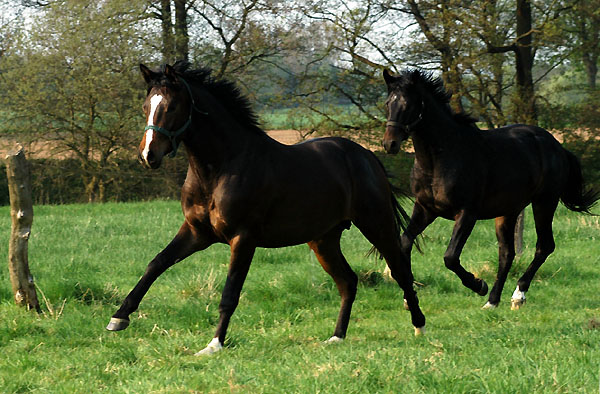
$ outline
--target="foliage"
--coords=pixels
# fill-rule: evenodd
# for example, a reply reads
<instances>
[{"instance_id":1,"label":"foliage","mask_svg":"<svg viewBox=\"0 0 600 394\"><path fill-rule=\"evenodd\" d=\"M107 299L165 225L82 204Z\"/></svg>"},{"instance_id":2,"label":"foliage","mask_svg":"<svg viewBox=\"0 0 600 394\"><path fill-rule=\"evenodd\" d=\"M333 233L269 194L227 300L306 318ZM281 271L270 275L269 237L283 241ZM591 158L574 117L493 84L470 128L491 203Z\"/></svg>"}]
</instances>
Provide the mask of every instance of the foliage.
<instances>
[{"instance_id":1,"label":"foliage","mask_svg":"<svg viewBox=\"0 0 600 394\"><path fill-rule=\"evenodd\" d=\"M213 67L215 76L235 80L263 114L276 113L265 117L265 126L298 129L302 135L334 134L361 139L370 146L377 146L385 116L383 105L386 93L380 72L386 67L396 71L408 67L418 67L442 74L448 89L453 92L452 105L455 109L465 108L489 128L523 120L516 108L527 98L515 88L516 58L511 51L525 47L531 49L531 66L539 124L550 129L587 127L594 136L598 134L595 81L600 44L597 1L560 0L551 2L523 1L532 6L532 28L518 36L514 1L459 1L317 0L304 1L250 0L242 2L229 0L148 0L140 2L109 0L93 4L72 0L23 1L0 0L0 9L13 8L0 16L0 130L25 143L31 140L51 141L53 158L74 158L82 169L69 183L85 190L86 201L118 200L123 197L110 195L120 182L129 185L115 170L128 161L137 145L142 118L140 106L145 90L136 66L141 62L154 64L186 56L196 65ZM523 44L531 38L531 46Z\"/></svg>"},{"instance_id":2,"label":"foliage","mask_svg":"<svg viewBox=\"0 0 600 394\"><path fill-rule=\"evenodd\" d=\"M115 333L104 331L104 326L151 259L173 236L182 220L179 203L158 201L150 203L47 206L36 209L30 244L30 262L45 313L39 316L13 305L7 273L0 269L0 350L0 391L5 392L184 392L323 393L438 392L597 392L598 382L600 299L592 295L600 293L598 277L600 223L597 217L585 217L559 208L554 227L558 248L538 272L522 311L510 311L509 298L517 280L535 253L535 238L531 211L527 210L524 255L515 262L498 310L481 310L484 299L465 289L442 262L452 223L439 219L425 232L424 255L414 253L413 264L421 305L428 320L426 337L415 338L397 285L376 278L383 268L381 261L363 256L370 246L355 228L344 233L342 249L361 280L346 341L329 347L320 343L331 335L340 304L336 287L305 245L289 248L257 251L223 351L211 358L197 358L191 355L212 339L230 250L219 244L172 267L155 282L126 331ZM487 220L477 225L463 252L463 265L490 282L494 279L498 259L493 224ZM0 228L9 228L8 207L0 208ZM0 243L5 243L9 232L0 232ZM6 260L6 249L0 249L0 260Z\"/></svg>"},{"instance_id":3,"label":"foliage","mask_svg":"<svg viewBox=\"0 0 600 394\"><path fill-rule=\"evenodd\" d=\"M139 13L134 3L121 0L109 0L96 5L82 2L56 1L44 9L40 18L32 22L31 30L22 32L20 44L0 60L2 71L0 78L5 93L0 100L9 118L3 122L18 124L20 140L42 139L56 142L55 155L67 152L80 162L88 200L104 199L103 188L111 179L106 177L106 168L123 147L133 145L131 131L137 128L143 88L134 66L141 57L140 37L133 33Z\"/></svg>"}]
</instances>

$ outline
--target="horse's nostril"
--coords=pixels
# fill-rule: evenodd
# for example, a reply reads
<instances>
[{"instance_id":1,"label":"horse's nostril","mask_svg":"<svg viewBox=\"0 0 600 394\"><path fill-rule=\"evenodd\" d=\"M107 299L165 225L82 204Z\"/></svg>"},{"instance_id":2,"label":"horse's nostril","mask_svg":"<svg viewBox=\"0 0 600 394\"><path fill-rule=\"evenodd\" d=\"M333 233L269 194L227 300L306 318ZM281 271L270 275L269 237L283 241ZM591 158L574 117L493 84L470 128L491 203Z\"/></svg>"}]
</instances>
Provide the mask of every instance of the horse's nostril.
<instances>
[{"instance_id":1,"label":"horse's nostril","mask_svg":"<svg viewBox=\"0 0 600 394\"><path fill-rule=\"evenodd\" d=\"M152 151L149 151L147 154L146 161L149 163L153 163L155 160L155 156Z\"/></svg>"},{"instance_id":2,"label":"horse's nostril","mask_svg":"<svg viewBox=\"0 0 600 394\"><path fill-rule=\"evenodd\" d=\"M383 144L384 146L385 151L388 153L397 153L399 149L399 146L397 141L395 140L384 140Z\"/></svg>"}]
</instances>

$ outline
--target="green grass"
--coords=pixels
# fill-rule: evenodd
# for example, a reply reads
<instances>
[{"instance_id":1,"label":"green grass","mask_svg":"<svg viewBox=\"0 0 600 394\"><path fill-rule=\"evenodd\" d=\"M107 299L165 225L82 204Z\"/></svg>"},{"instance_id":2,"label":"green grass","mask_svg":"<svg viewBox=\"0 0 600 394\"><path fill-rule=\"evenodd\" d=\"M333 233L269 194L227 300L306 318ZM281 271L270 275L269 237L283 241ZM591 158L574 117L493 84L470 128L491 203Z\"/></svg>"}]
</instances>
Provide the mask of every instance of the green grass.
<instances>
[{"instance_id":1,"label":"green grass","mask_svg":"<svg viewBox=\"0 0 600 394\"><path fill-rule=\"evenodd\" d=\"M36 207L30 249L30 264L44 309L42 317L13 305L7 269L0 269L0 392L50 392L67 393L110 392L127 393L234 392L297 393L498 392L598 392L600 367L600 314L600 225L598 217L585 217L559 209L555 223L557 249L537 274L524 309L511 312L509 299L518 278L532 257L535 239L530 211L526 220L525 253L514 265L499 308L490 312L479 309L486 300L463 288L458 279L443 266L442 258L453 224L440 219L425 232L424 255L414 254L413 269L418 282L421 305L428 320L426 337L414 338L408 312L402 310L402 296L398 288L371 272L384 269L381 261L363 256L370 246L355 228L343 235L343 251L362 279L345 343L326 346L320 343L332 334L339 305L337 290L305 245L257 252L230 328L225 350L210 358L193 357L213 336L229 253L227 246L216 245L173 267L157 280L133 317L131 326L123 332L108 332L103 329L125 295L133 287L149 261L172 237L182 221L178 202L157 201L149 203L51 206ZM492 283L496 270L496 246L492 221L478 223L464 250L462 264ZM0 243L6 246L10 230L9 207L0 207ZM7 248L1 248L0 261L6 261Z\"/></svg>"}]
</instances>

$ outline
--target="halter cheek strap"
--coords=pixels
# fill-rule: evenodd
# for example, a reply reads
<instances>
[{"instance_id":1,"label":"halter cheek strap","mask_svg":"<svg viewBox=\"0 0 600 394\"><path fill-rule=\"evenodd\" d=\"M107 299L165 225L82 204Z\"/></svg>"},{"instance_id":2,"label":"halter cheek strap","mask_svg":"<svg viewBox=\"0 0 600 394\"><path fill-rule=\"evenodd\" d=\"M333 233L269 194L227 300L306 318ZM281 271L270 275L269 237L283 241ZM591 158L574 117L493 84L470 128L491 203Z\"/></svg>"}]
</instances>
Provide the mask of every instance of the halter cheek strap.
<instances>
[{"instance_id":1,"label":"halter cheek strap","mask_svg":"<svg viewBox=\"0 0 600 394\"><path fill-rule=\"evenodd\" d=\"M171 131L162 127L157 126L153 125L149 125L145 127L144 132L150 129L158 132L168 137L172 145L172 151L167 155L171 158L175 156L181 141L177 142L176 138L189 128L192 122L192 117L194 110L204 115L208 115L208 113L204 111L198 109L195 105L194 98L191 89L189 85L183 78L178 78L184 85L186 87L190 97L191 102L189 114L188 118L184 125L175 131Z\"/></svg>"},{"instance_id":2,"label":"halter cheek strap","mask_svg":"<svg viewBox=\"0 0 600 394\"><path fill-rule=\"evenodd\" d=\"M422 102L421 109L421 110L416 120L412 122L409 124L403 124L397 121L388 120L386 123L386 126L393 127L402 127L405 132L405 133L409 134L414 127L421 122L423 115L425 105L423 100Z\"/></svg>"}]
</instances>

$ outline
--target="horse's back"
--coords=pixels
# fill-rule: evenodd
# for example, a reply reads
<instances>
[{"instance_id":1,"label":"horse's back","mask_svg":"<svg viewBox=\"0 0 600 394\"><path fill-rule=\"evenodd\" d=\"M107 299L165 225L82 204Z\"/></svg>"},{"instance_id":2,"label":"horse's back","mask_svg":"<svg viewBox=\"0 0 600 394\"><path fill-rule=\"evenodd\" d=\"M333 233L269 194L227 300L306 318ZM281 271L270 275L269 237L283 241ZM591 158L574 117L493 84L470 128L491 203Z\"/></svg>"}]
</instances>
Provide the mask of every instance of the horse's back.
<instances>
[{"instance_id":1,"label":"horse's back","mask_svg":"<svg viewBox=\"0 0 600 394\"><path fill-rule=\"evenodd\" d=\"M350 140L339 137L326 137L310 140L295 146L299 148L312 150L324 158L328 165L338 169L336 175L336 182L343 178L350 186L350 191L348 195L352 216L354 216L359 212L363 213L368 212L374 215L378 212L370 212L374 206L379 209L389 203L392 190L385 168L373 152Z\"/></svg>"},{"instance_id":2,"label":"horse's back","mask_svg":"<svg viewBox=\"0 0 600 394\"><path fill-rule=\"evenodd\" d=\"M490 165L490 176L497 178L501 177L514 183L513 189L525 190L529 189L532 195L546 194L550 193L555 194L560 193L562 187L567 180L569 166L568 153L554 137L551 133L541 127L520 124L516 124L492 130L482 131L482 135L487 149L483 150Z\"/></svg>"}]
</instances>

